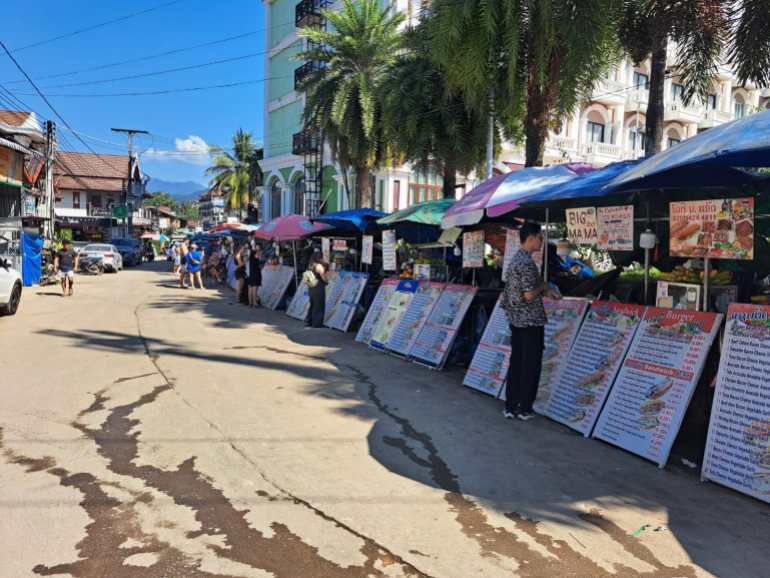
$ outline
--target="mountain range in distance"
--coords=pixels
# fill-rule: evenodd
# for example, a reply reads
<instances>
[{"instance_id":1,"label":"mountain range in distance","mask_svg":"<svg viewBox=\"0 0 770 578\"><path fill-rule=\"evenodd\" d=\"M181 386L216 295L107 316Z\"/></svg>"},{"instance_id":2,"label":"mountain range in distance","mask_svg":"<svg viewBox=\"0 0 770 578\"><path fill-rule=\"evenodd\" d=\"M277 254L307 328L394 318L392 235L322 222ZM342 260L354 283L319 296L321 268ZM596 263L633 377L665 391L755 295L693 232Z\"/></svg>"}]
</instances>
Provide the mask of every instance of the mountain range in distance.
<instances>
[{"instance_id":1,"label":"mountain range in distance","mask_svg":"<svg viewBox=\"0 0 770 578\"><path fill-rule=\"evenodd\" d=\"M151 193L159 192L163 192L167 193L173 197L179 202L190 201L197 201L203 193L209 189L206 185L192 181L168 181L163 179L152 177L147 186L147 191Z\"/></svg>"}]
</instances>

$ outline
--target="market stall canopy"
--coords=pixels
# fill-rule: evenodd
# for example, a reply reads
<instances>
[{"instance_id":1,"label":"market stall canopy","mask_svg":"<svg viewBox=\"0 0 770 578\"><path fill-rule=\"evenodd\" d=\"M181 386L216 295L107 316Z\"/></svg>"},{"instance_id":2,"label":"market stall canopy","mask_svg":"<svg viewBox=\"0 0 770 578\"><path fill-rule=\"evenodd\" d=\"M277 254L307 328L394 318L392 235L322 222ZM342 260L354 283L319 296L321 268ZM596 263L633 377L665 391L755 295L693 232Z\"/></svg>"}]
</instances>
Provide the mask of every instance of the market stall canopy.
<instances>
[{"instance_id":1,"label":"market stall canopy","mask_svg":"<svg viewBox=\"0 0 770 578\"><path fill-rule=\"evenodd\" d=\"M445 213L455 204L455 199L441 199L439 200L428 201L412 205L409 207L393 213L377 220L377 224L383 227L394 224L404 222L409 222L427 225L440 226Z\"/></svg>"},{"instance_id":2,"label":"market stall canopy","mask_svg":"<svg viewBox=\"0 0 770 578\"><path fill-rule=\"evenodd\" d=\"M334 212L311 218L312 222L319 222L330 226L341 231L356 232L364 232L369 228L375 226L378 219L385 217L388 214L374 209L363 208L359 209Z\"/></svg>"},{"instance_id":3,"label":"market stall canopy","mask_svg":"<svg viewBox=\"0 0 770 578\"><path fill-rule=\"evenodd\" d=\"M433 249L450 248L454 246L462 233L462 229L455 227L443 230L437 242L431 243L420 244L416 246L421 249Z\"/></svg>"},{"instance_id":4,"label":"market stall canopy","mask_svg":"<svg viewBox=\"0 0 770 578\"><path fill-rule=\"evenodd\" d=\"M442 228L478 224L485 215L492 217L502 215L516 208L521 200L558 184L564 183L594 170L593 165L582 163L572 163L541 167L530 167L488 179L470 191L447 212L442 222Z\"/></svg>"},{"instance_id":5,"label":"market stall canopy","mask_svg":"<svg viewBox=\"0 0 770 578\"><path fill-rule=\"evenodd\" d=\"M331 227L322 223L313 223L307 217L300 215L287 215L278 217L259 227L255 232L255 236L262 239L274 241L290 241L297 240L331 229Z\"/></svg>"},{"instance_id":6,"label":"market stall canopy","mask_svg":"<svg viewBox=\"0 0 770 578\"><path fill-rule=\"evenodd\" d=\"M662 186L655 181L677 171L681 179L696 176L700 173L705 178L708 173L719 175L722 167L770 167L770 110L748 116L707 130L647 159L634 168L618 176L608 187L614 191L653 188ZM733 171L732 175L738 178L739 174Z\"/></svg>"},{"instance_id":7,"label":"market stall canopy","mask_svg":"<svg viewBox=\"0 0 770 578\"><path fill-rule=\"evenodd\" d=\"M169 238L165 235L161 233L153 233L149 232L141 235L141 239L153 240L163 242L169 241Z\"/></svg>"}]
</instances>

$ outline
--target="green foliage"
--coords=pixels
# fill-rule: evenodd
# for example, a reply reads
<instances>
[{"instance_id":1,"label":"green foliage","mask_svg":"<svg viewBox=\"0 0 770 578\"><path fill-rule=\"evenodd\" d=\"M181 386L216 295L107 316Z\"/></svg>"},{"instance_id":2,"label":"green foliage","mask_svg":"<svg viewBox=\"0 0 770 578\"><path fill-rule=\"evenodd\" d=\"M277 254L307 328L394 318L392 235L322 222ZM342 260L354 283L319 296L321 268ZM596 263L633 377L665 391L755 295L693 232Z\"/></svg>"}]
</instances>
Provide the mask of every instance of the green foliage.
<instances>
[{"instance_id":1,"label":"green foliage","mask_svg":"<svg viewBox=\"0 0 770 578\"><path fill-rule=\"evenodd\" d=\"M165 192L158 192L152 193L152 197L144 201L144 206L167 206L176 212L177 203L175 198L169 194Z\"/></svg>"},{"instance_id":2,"label":"green foliage","mask_svg":"<svg viewBox=\"0 0 770 578\"><path fill-rule=\"evenodd\" d=\"M227 204L234 209L239 209L249 204L251 193L251 171L260 168L256 161L257 151L256 146L253 142L251 133L238 129L233 138L232 152L216 147L212 147L213 165L206 170L206 174L211 176L210 185L226 194Z\"/></svg>"}]
</instances>

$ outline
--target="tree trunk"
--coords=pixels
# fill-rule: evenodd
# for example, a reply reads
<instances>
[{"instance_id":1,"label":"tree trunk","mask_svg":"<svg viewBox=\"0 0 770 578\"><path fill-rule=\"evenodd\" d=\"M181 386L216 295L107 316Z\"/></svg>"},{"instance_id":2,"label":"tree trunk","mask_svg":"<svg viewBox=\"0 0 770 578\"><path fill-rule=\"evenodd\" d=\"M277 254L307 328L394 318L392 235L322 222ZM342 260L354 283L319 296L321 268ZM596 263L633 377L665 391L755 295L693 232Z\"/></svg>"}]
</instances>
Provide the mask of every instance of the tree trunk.
<instances>
[{"instance_id":1,"label":"tree trunk","mask_svg":"<svg viewBox=\"0 0 770 578\"><path fill-rule=\"evenodd\" d=\"M645 153L648 157L661 151L664 128L664 98L666 73L667 35L656 35L653 39L653 44L651 58L651 69L648 104L647 108L645 133L646 137Z\"/></svg>"},{"instance_id":2,"label":"tree trunk","mask_svg":"<svg viewBox=\"0 0 770 578\"><path fill-rule=\"evenodd\" d=\"M356 169L356 194L357 208L369 208L373 207L370 183L370 167L362 166Z\"/></svg>"},{"instance_id":3,"label":"tree trunk","mask_svg":"<svg viewBox=\"0 0 770 578\"><path fill-rule=\"evenodd\" d=\"M559 59L556 55L552 55L549 61L547 79L544 85L540 84L535 64L531 63L530 68L527 91L527 104L525 134L525 167L543 166L544 160L545 141L548 135L549 125L552 110L555 105L557 95L559 74Z\"/></svg>"},{"instance_id":4,"label":"tree trunk","mask_svg":"<svg viewBox=\"0 0 770 578\"><path fill-rule=\"evenodd\" d=\"M455 199L456 183L456 164L453 159L446 159L443 171L443 176L442 197L445 199Z\"/></svg>"}]
</instances>

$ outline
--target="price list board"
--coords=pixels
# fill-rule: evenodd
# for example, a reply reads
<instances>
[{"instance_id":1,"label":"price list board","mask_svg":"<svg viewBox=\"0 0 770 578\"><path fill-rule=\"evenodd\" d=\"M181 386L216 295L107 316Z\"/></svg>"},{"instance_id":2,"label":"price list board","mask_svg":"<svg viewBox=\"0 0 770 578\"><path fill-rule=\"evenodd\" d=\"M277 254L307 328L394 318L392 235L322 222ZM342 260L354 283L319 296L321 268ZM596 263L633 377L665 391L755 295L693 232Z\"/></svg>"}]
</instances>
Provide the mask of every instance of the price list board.
<instances>
[{"instance_id":1,"label":"price list board","mask_svg":"<svg viewBox=\"0 0 770 578\"><path fill-rule=\"evenodd\" d=\"M369 344L372 334L387 306L398 284L398 279L384 279L381 283L355 338L357 342Z\"/></svg>"},{"instance_id":2,"label":"price list board","mask_svg":"<svg viewBox=\"0 0 770 578\"><path fill-rule=\"evenodd\" d=\"M262 270L262 284L258 292L261 304L270 309L274 310L278 307L292 280L294 272L293 268L287 266L279 265L272 266L266 265Z\"/></svg>"},{"instance_id":3,"label":"price list board","mask_svg":"<svg viewBox=\"0 0 770 578\"><path fill-rule=\"evenodd\" d=\"M364 273L348 272L344 271L340 273L338 283L341 288L333 310L327 312L327 318L326 325L330 327L344 332L347 331L354 315L362 294L367 282L368 275Z\"/></svg>"},{"instance_id":4,"label":"price list board","mask_svg":"<svg viewBox=\"0 0 770 578\"><path fill-rule=\"evenodd\" d=\"M504 383L509 364L510 350L510 333L508 320L501 306L501 298L499 298L494 308L464 379L463 385L497 397Z\"/></svg>"},{"instance_id":5,"label":"price list board","mask_svg":"<svg viewBox=\"0 0 770 578\"><path fill-rule=\"evenodd\" d=\"M421 330L410 352L410 356L416 361L437 368L443 367L461 324L471 304L476 293L476 288L468 285L447 284Z\"/></svg>"},{"instance_id":6,"label":"price list board","mask_svg":"<svg viewBox=\"0 0 770 578\"><path fill-rule=\"evenodd\" d=\"M401 319L407 310L418 288L419 284L416 280L401 280L398 284L378 322L372 333L369 343L370 347L381 350L385 350L390 339Z\"/></svg>"},{"instance_id":7,"label":"price list board","mask_svg":"<svg viewBox=\"0 0 770 578\"><path fill-rule=\"evenodd\" d=\"M408 305L392 331L386 345L386 349L403 356L407 356L446 285L442 283L432 283L428 281L416 281L417 286Z\"/></svg>"},{"instance_id":8,"label":"price list board","mask_svg":"<svg viewBox=\"0 0 770 578\"><path fill-rule=\"evenodd\" d=\"M724 344L720 360L702 473L702 477L770 503L770 362L770 306L731 304L728 309Z\"/></svg>"},{"instance_id":9,"label":"price list board","mask_svg":"<svg viewBox=\"0 0 770 578\"><path fill-rule=\"evenodd\" d=\"M706 358L722 321L722 314L658 308L647 308L594 430L594 436L657 463L661 468L665 465L695 388L702 373Z\"/></svg>"},{"instance_id":10,"label":"price list board","mask_svg":"<svg viewBox=\"0 0 770 578\"><path fill-rule=\"evenodd\" d=\"M303 321L307 318L310 303L309 298L309 292L308 287L304 280L302 280L286 311L287 315L293 318Z\"/></svg>"},{"instance_id":11,"label":"price list board","mask_svg":"<svg viewBox=\"0 0 770 578\"><path fill-rule=\"evenodd\" d=\"M646 307L606 301L596 301L592 305L582 325L547 404L542 408L541 413L580 432L586 436L590 435L643 315Z\"/></svg>"},{"instance_id":12,"label":"price list board","mask_svg":"<svg viewBox=\"0 0 770 578\"><path fill-rule=\"evenodd\" d=\"M337 304L341 296L342 290L342 286L340 272L336 271L328 271L326 275L327 283L325 294L325 306L324 323L326 324L330 316L330 311L333 311Z\"/></svg>"}]
</instances>

